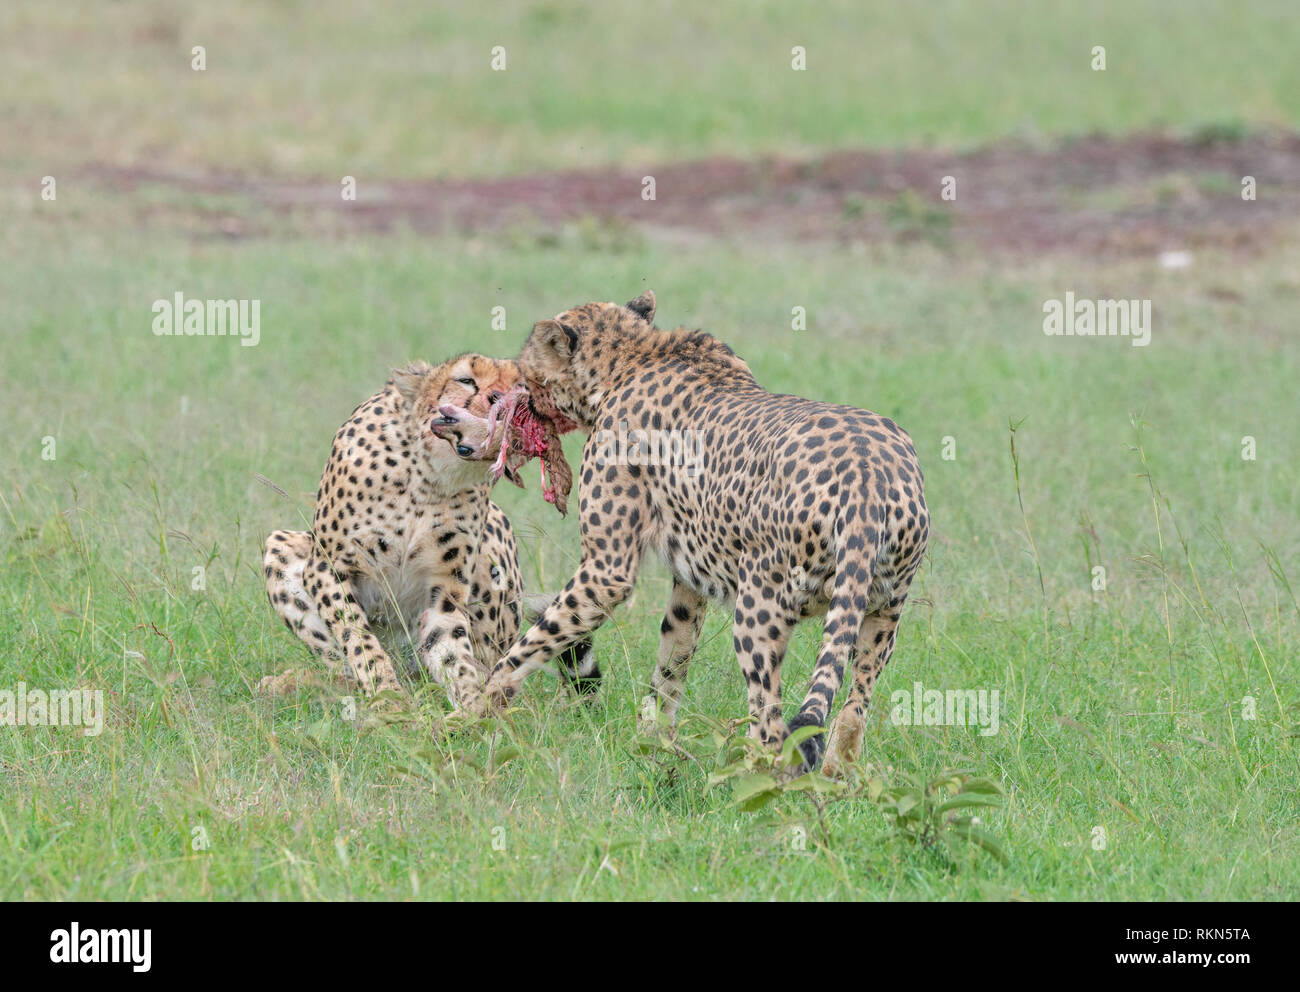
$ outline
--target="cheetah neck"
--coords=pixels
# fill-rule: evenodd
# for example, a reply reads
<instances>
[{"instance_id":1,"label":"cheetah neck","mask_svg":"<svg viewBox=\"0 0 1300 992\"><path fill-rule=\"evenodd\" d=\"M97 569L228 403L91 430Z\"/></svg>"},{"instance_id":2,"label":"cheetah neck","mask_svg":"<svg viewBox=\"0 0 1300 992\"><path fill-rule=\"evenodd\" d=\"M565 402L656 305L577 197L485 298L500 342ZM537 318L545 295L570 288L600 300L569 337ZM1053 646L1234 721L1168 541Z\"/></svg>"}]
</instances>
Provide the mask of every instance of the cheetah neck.
<instances>
[{"instance_id":1,"label":"cheetah neck","mask_svg":"<svg viewBox=\"0 0 1300 992\"><path fill-rule=\"evenodd\" d=\"M459 458L452 453L450 458L426 459L417 466L416 480L422 495L427 496L429 502L437 502L459 494L480 493L485 501L491 486L489 462L467 460Z\"/></svg>"}]
</instances>

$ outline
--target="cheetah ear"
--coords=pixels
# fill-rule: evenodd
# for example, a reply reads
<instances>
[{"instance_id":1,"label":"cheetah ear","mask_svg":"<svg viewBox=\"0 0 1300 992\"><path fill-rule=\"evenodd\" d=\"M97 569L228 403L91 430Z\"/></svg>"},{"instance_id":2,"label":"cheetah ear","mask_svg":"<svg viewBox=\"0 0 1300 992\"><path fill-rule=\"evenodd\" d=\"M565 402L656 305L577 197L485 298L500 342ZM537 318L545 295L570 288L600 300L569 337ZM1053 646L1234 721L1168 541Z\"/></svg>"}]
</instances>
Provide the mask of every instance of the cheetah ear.
<instances>
[{"instance_id":1,"label":"cheetah ear","mask_svg":"<svg viewBox=\"0 0 1300 992\"><path fill-rule=\"evenodd\" d=\"M627 308L636 313L649 323L653 324L656 311L656 299L653 290L648 290L626 304Z\"/></svg>"},{"instance_id":2,"label":"cheetah ear","mask_svg":"<svg viewBox=\"0 0 1300 992\"><path fill-rule=\"evenodd\" d=\"M399 393L408 405L414 405L421 389L427 381L428 374L433 370L425 361L415 361L401 368L393 370L391 381L396 387Z\"/></svg>"}]
</instances>

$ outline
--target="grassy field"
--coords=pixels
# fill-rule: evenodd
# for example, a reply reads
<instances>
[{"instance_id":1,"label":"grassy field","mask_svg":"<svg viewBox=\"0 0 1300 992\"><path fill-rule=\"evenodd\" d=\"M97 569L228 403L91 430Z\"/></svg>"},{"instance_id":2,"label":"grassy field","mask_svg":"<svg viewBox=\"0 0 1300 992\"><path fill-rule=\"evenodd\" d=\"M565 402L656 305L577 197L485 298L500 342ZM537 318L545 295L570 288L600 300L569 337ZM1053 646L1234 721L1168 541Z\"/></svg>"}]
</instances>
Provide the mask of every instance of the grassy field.
<instances>
[{"instance_id":1,"label":"grassy field","mask_svg":"<svg viewBox=\"0 0 1300 992\"><path fill-rule=\"evenodd\" d=\"M604 258L562 247L518 251L420 241L222 245L115 240L88 251L30 231L28 254L0 274L9 311L2 653L6 671L30 684L109 689L108 726L98 739L55 728L1 734L0 873L5 897L833 897L1278 898L1295 889L1300 861L1294 742L1297 530L1296 352L1282 344L1299 292L1296 242L1237 281L1243 300L1220 302L1184 273L1046 262L1011 273L918 251L864 261L830 250L670 250L647 243ZM935 524L932 552L877 696L868 757L901 775L967 765L1006 783L1008 805L984 818L1012 855L1006 868L985 857L953 867L892 831L865 800L832 804L826 814L832 848L794 849L794 829L816 815L806 800L782 799L778 821L732 810L727 789L705 787L710 758L660 765L634 752L634 711L647 679L668 580L657 566L597 645L609 681L594 707L577 706L539 678L494 747L516 744L523 754L492 772L484 737L437 742L426 726L357 732L327 695L266 704L250 693L257 679L303 660L264 602L257 557L262 533L303 519L333 428L396 361L469 349L514 352L533 317L584 298L634 295L652 273L662 321L703 325L733 343L769 387L887 410L911 431L921 452ZM1150 291L1159 314L1150 346L1044 337L1039 303L1064 287ZM239 290L264 301L262 344L153 337L148 302L176 284L195 296ZM889 692L926 686L1000 689L1004 712L1000 732L897 726L885 720ZM556 588L575 560L577 527L542 502L533 491L498 490L524 538L524 568L535 587ZM745 711L726 615L710 616L685 712L735 718ZM1008 421L1025 418L1016 435L1025 513L1046 590L1042 596L1010 463ZM787 682L807 681L817 630L797 635ZM508 331L490 332L482 287L500 283L509 318ZM1153 505L1129 416L1144 419L1141 442L1161 497ZM789 331L791 306L808 307L809 329ZM1092 592L1090 565L1108 569L1106 592ZM1242 436L1256 437L1257 461L1241 459ZM41 460L41 438L57 437L56 460ZM193 567L206 566L206 591L191 590ZM1258 719L1241 719L1246 695L1258 700ZM280 484L291 500L254 481L258 472ZM943 437L956 440L955 460L942 459ZM481 764L442 770L451 755ZM211 846L190 849L200 826Z\"/></svg>"},{"instance_id":2,"label":"grassy field","mask_svg":"<svg viewBox=\"0 0 1300 992\"><path fill-rule=\"evenodd\" d=\"M1293 648L1300 636L1300 410L1294 326L1300 295L1300 225L1219 250L1198 246L1191 268L1162 268L1154 257L1046 252L1029 259L938 246L683 235L570 225L558 233L521 226L453 239L341 229L319 237L245 199L102 181L105 165L295 177L459 177L698 156L982 142L1164 125L1176 130L1300 125L1299 26L1284 3L830 5L814 28L802 7L735 3L639 14L599 4L401 6L386 18L348 15L345 3L186 6L7 3L0 120L0 294L6 319L0 381L0 686L104 690L104 731L0 726L0 899L1286 899L1300 887L1300 682ZM660 326L700 326L732 344L768 388L867 407L895 418L914 437L925 473L933 539L869 720L865 754L886 786L963 767L1001 783L1006 802L980 816L1008 859L914 843L868 795L825 802L786 794L758 813L738 810L731 786L708 784L718 746L690 731L746 712L725 611L709 614L683 707L685 757L645 751L635 732L670 580L656 563L596 643L606 682L593 704L576 704L549 674L530 680L511 719L445 739L434 732L445 702L428 686L415 724L349 723L333 690L270 702L252 693L260 677L308 662L264 600L259 544L271 528L304 525L334 429L399 363L469 350L515 355L533 321L586 299L628 300L648 287L658 294ZM558 589L577 561L578 526L542 502L533 470L527 492L500 487L532 589ZM1041 305L1064 295L1153 300L1152 343L1044 336ZM153 336L151 302L180 290L187 296L261 300L261 342ZM891 722L889 695L914 687L999 691L999 732ZM820 630L806 624L793 639L784 682L802 697ZM223 211L270 234L246 239L213 227ZM1237 195L1237 176L1222 177L1192 196ZM809 72L790 72L790 47L808 46ZM1108 46L1107 72L1088 69L1091 45ZM487 68L494 44L508 47L507 73ZM41 176L58 176L58 200L39 199ZM188 68L194 44L208 47L205 74ZM791 330L791 308L806 308L807 329Z\"/></svg>"}]
</instances>

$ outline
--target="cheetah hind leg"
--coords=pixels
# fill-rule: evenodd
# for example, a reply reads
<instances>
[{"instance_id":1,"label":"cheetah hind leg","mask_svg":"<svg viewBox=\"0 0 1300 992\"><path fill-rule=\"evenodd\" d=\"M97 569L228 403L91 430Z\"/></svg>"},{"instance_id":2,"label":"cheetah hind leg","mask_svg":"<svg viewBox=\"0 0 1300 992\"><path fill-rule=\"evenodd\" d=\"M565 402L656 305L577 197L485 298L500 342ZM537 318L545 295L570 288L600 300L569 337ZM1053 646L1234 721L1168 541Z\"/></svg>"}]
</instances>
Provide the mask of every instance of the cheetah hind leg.
<instances>
[{"instance_id":1,"label":"cheetah hind leg","mask_svg":"<svg viewBox=\"0 0 1300 992\"><path fill-rule=\"evenodd\" d=\"M331 680L344 688L353 685L345 676L345 664L325 624L305 590L304 569L311 552L311 535L304 531L277 530L269 535L264 545L264 569L268 598L275 612L312 653L324 661ZM260 694L278 697L286 696L313 685L324 685L319 672L310 668L300 668L262 677L256 688Z\"/></svg>"},{"instance_id":2,"label":"cheetah hind leg","mask_svg":"<svg viewBox=\"0 0 1300 992\"><path fill-rule=\"evenodd\" d=\"M859 636L857 654L853 667L852 681L847 698L833 723L823 767L823 773L829 777L845 777L850 767L857 765L861 754L866 712L878 677L892 655L899 616L898 609L887 609L866 617Z\"/></svg>"},{"instance_id":3,"label":"cheetah hind leg","mask_svg":"<svg viewBox=\"0 0 1300 992\"><path fill-rule=\"evenodd\" d=\"M894 579L892 596L888 604L867 616L860 628L848 695L832 726L823 771L830 776L844 776L848 768L859 761L865 725L865 714L878 678L893 654L899 620L920 560L919 552L913 559L909 568Z\"/></svg>"}]
</instances>

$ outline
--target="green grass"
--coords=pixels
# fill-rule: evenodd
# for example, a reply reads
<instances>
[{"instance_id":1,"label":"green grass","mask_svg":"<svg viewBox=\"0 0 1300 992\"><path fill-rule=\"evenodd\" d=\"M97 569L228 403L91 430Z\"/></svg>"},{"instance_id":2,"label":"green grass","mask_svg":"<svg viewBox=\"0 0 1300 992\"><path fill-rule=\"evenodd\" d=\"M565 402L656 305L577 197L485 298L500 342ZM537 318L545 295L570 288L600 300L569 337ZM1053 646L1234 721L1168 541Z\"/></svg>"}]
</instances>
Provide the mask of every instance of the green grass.
<instances>
[{"instance_id":1,"label":"green grass","mask_svg":"<svg viewBox=\"0 0 1300 992\"><path fill-rule=\"evenodd\" d=\"M0 687L104 688L108 725L96 739L63 728L0 729L0 898L820 898L1281 899L1300 883L1295 704L1300 485L1296 350L1286 344L1299 292L1297 231L1266 259L1198 257L1194 269L1165 274L1151 264L1047 260L1016 267L950 258L925 245L864 256L819 246L672 247L636 240L608 252L486 239L216 242L26 223L7 229L0 295L7 303L0 549ZM469 350L514 354L533 320L585 299L629 299L648 285L659 294L661 323L701 326L733 344L769 388L866 406L893 416L911 432L921 455L935 530L930 553L875 700L866 748L889 781L966 765L1005 784L1007 805L983 818L1012 855L1007 867L979 856L952 863L905 840L865 799L830 804L823 849L808 799L785 796L764 817L734 810L726 787L706 787L711 758L660 765L637 752L634 713L650 671L668 578L656 564L596 644L608 681L592 707L573 704L549 675L531 680L509 727L441 742L430 731L438 694L427 693L421 724L360 731L338 719L338 700L312 693L274 704L253 697L256 680L306 660L264 601L258 558L264 532L300 522L336 426L401 361ZM1157 316L1151 345L1044 337L1040 304L1070 288L1080 296L1150 296ZM262 344L252 349L226 339L157 339L150 332L151 300L176 292L262 299ZM1005 706L1000 733L892 725L887 697L917 681L931 688L998 688ZM522 537L524 570L535 587L557 588L577 556L577 521L560 518L531 491L497 490ZM740 718L745 704L725 613L709 615L683 712ZM807 686L818 630L808 625L794 638L785 681L795 696ZM1018 505L1007 423L1023 420L1015 434L1025 518ZM1206 292L1228 273L1240 302ZM1160 495L1153 505L1130 415ZM1093 593L1089 567L1107 567L1107 592ZM808 331L789 331L794 305L808 308ZM508 331L489 330L494 305L507 306ZM1256 437L1258 460L1241 460L1242 436ZM206 591L191 590L192 568L207 566ZM40 459L44 436L57 437L57 460ZM1243 696L1258 700L1258 720L1242 720ZM254 479L259 472L290 492L288 501ZM956 460L940 457L943 437L956 439ZM522 753L494 769L505 746Z\"/></svg>"},{"instance_id":2,"label":"green grass","mask_svg":"<svg viewBox=\"0 0 1300 992\"><path fill-rule=\"evenodd\" d=\"M971 145L1011 133L1027 138L1160 127L1237 133L1245 126L1300 126L1300 24L1288 0L1228 4L1201 0L1050 2L823 3L675 2L658 6L589 2L389 5L379 15L348 0L154 4L9 0L0 11L0 37L5 38L0 130L6 137L2 163L23 176L75 176L87 163L332 177L481 175L616 163L642 166L709 154L798 153L849 146ZM791 69L793 46L807 49L807 71ZM491 71L493 46L505 46L507 69ZM1107 69L1092 71L1092 47L1106 47ZM191 70L192 47L206 48L206 71Z\"/></svg>"}]
</instances>

